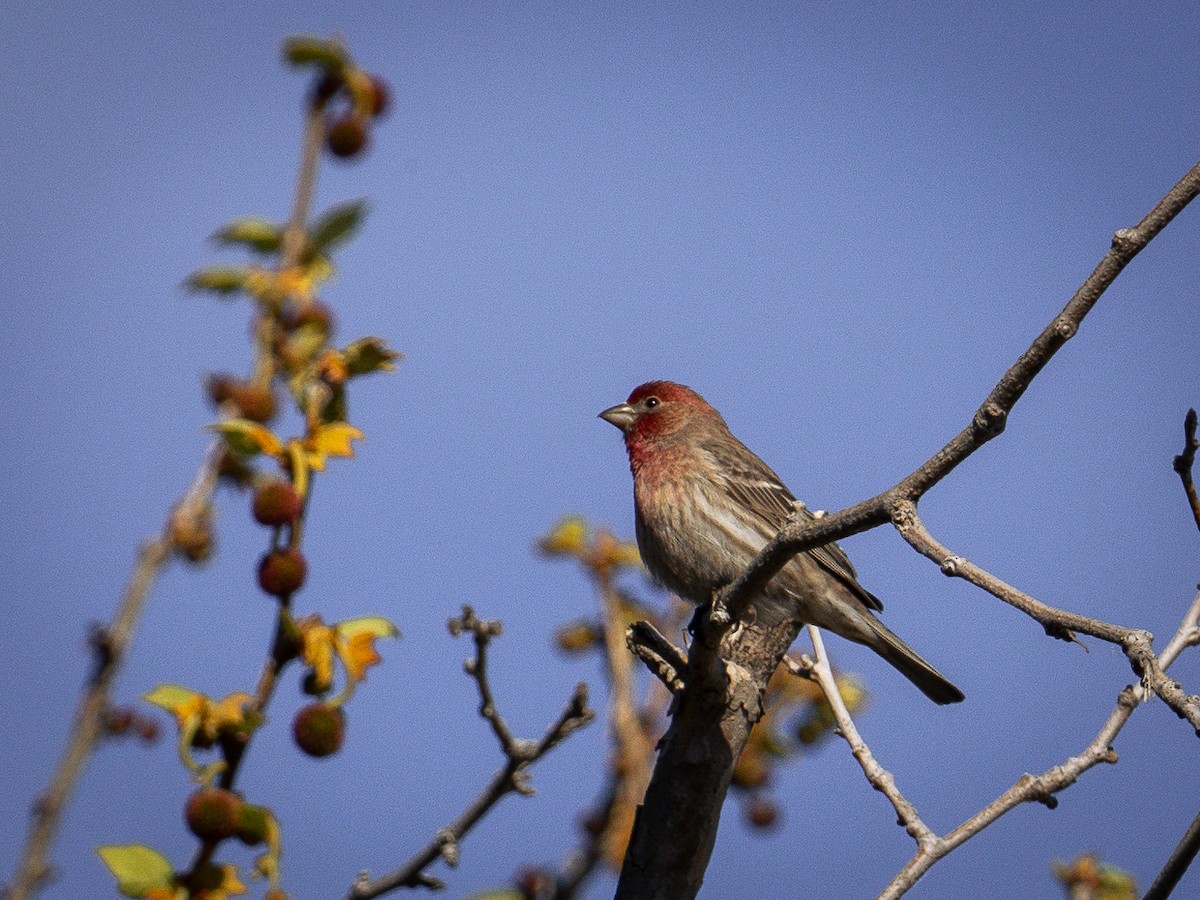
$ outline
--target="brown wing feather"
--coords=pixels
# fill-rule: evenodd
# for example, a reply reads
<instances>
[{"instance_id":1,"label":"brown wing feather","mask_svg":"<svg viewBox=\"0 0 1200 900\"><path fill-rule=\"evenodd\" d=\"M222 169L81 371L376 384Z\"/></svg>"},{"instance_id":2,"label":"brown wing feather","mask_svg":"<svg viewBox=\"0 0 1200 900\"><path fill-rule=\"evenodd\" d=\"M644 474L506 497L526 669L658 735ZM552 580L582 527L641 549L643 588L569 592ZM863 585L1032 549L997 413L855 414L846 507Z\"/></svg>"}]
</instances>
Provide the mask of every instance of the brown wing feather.
<instances>
[{"instance_id":1,"label":"brown wing feather","mask_svg":"<svg viewBox=\"0 0 1200 900\"><path fill-rule=\"evenodd\" d=\"M738 465L730 466L731 460L723 460L733 476L723 486L733 501L757 514L767 526L772 535L782 528L790 514L797 510L795 497L772 470L756 456L747 450L747 459L738 459ZM858 583L856 571L844 551L834 542L811 549L807 552L823 569L843 583L868 609L883 611L882 602ZM798 515L802 520L812 521L816 518L805 508L799 508Z\"/></svg>"}]
</instances>

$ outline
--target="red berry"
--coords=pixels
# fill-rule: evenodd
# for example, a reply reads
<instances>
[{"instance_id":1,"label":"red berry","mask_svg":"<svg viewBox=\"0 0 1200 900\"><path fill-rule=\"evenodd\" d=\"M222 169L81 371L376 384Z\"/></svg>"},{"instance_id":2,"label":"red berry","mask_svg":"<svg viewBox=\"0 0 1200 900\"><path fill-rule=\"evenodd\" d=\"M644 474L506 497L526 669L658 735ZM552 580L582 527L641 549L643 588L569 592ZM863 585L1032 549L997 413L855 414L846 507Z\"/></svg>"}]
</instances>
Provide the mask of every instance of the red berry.
<instances>
[{"instance_id":1,"label":"red berry","mask_svg":"<svg viewBox=\"0 0 1200 900\"><path fill-rule=\"evenodd\" d=\"M227 790L216 788L204 788L193 793L187 802L185 809L185 819L189 828L196 837L206 841L221 841L233 835L237 828L242 802L238 796Z\"/></svg>"},{"instance_id":2,"label":"red berry","mask_svg":"<svg viewBox=\"0 0 1200 900\"><path fill-rule=\"evenodd\" d=\"M303 555L298 549L286 548L272 551L262 557L258 571L258 578L261 588L268 594L282 598L288 597L302 586L306 578L307 564Z\"/></svg>"},{"instance_id":3,"label":"red berry","mask_svg":"<svg viewBox=\"0 0 1200 900\"><path fill-rule=\"evenodd\" d=\"M325 703L317 702L302 708L297 714L293 723L293 736L298 747L308 755L318 758L322 758L334 754L341 748L344 738L345 716L340 707L333 707Z\"/></svg>"},{"instance_id":4,"label":"red berry","mask_svg":"<svg viewBox=\"0 0 1200 900\"><path fill-rule=\"evenodd\" d=\"M355 115L348 115L330 124L327 134L327 145L330 152L339 157L348 158L356 155L362 151L368 142L368 133L365 121Z\"/></svg>"},{"instance_id":5,"label":"red berry","mask_svg":"<svg viewBox=\"0 0 1200 900\"><path fill-rule=\"evenodd\" d=\"M253 516L261 524L269 526L279 526L293 522L299 516L301 509L301 500L291 482L276 479L268 482L259 487L254 496L253 503Z\"/></svg>"},{"instance_id":6,"label":"red berry","mask_svg":"<svg viewBox=\"0 0 1200 900\"><path fill-rule=\"evenodd\" d=\"M391 92L388 83L380 76L372 73L369 77L372 90L372 104L370 112L373 117L380 117L386 114L391 105Z\"/></svg>"},{"instance_id":7,"label":"red berry","mask_svg":"<svg viewBox=\"0 0 1200 900\"><path fill-rule=\"evenodd\" d=\"M763 798L756 798L747 807L745 811L748 822L753 827L759 829L768 829L774 827L778 822L779 811L777 806L773 801Z\"/></svg>"}]
</instances>

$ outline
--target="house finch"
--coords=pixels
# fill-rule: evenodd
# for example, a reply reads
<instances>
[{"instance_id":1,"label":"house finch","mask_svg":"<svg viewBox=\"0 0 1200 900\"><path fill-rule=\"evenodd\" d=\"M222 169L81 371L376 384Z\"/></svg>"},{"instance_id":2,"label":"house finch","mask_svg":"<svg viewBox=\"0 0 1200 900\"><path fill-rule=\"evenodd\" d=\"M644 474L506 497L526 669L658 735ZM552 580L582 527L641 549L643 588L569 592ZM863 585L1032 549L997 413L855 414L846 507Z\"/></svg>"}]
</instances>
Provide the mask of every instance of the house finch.
<instances>
[{"instance_id":1,"label":"house finch","mask_svg":"<svg viewBox=\"0 0 1200 900\"><path fill-rule=\"evenodd\" d=\"M599 416L622 430L633 474L637 541L641 555L654 580L695 605L709 603L714 591L732 582L779 530L796 508L794 496L769 467L732 434L720 414L692 389L671 382L654 380L635 389L626 402L603 411ZM852 564L838 545L831 543L797 554L774 578L752 605L757 621L767 627L791 619L823 628L873 649L937 704L963 701L964 694L880 622L872 612L882 610L881 602L859 584Z\"/></svg>"}]
</instances>

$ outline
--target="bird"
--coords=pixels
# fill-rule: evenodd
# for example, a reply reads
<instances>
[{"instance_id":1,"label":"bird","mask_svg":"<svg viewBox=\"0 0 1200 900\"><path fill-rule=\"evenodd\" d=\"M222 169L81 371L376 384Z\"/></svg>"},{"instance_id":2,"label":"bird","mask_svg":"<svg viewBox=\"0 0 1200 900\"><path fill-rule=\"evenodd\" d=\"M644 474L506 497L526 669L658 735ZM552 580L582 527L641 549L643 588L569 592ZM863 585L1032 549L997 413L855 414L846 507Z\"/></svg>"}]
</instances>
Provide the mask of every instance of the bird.
<instances>
[{"instance_id":1,"label":"bird","mask_svg":"<svg viewBox=\"0 0 1200 900\"><path fill-rule=\"evenodd\" d=\"M697 605L709 604L715 591L734 581L794 513L810 520L814 518L767 465L731 433L723 417L692 388L659 379L636 387L625 402L603 410L598 416L622 430L634 484L636 538L642 560L654 580L683 599ZM938 705L964 701L963 693L875 617L884 608L880 600L862 586L848 557L835 542L797 553L751 603L756 622L767 628L789 619L822 628L872 649Z\"/></svg>"}]
</instances>

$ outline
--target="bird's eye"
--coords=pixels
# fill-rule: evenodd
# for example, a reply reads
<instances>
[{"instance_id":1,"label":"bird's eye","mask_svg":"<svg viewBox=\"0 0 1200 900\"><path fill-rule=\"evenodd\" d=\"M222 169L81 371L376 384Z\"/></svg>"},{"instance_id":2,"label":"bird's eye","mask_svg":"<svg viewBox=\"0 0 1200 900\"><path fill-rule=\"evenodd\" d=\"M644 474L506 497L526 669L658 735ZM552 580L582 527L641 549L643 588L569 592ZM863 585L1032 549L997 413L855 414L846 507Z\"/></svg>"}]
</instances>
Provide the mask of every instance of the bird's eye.
<instances>
[{"instance_id":1,"label":"bird's eye","mask_svg":"<svg viewBox=\"0 0 1200 900\"><path fill-rule=\"evenodd\" d=\"M648 397L644 402L644 406L648 409L652 409L656 407L660 404L660 400L656 397Z\"/></svg>"}]
</instances>

